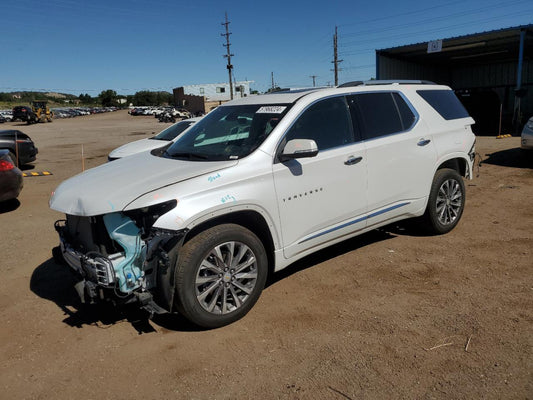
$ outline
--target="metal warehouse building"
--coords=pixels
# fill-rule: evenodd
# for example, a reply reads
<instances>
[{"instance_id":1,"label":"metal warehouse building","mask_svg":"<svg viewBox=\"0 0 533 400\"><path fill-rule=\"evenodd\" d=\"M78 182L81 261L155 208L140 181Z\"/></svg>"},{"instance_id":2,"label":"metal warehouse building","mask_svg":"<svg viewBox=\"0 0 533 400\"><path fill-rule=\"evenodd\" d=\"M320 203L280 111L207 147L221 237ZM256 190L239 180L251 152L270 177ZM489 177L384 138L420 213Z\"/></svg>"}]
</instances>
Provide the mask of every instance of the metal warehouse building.
<instances>
[{"instance_id":1,"label":"metal warehouse building","mask_svg":"<svg viewBox=\"0 0 533 400\"><path fill-rule=\"evenodd\" d=\"M500 111L502 116L502 133L517 133L533 112L533 24L504 29L380 50L376 50L376 79L421 79L447 85L454 89L465 106L476 121L474 128L475 134L494 135L499 133L500 119Z\"/></svg>"}]
</instances>

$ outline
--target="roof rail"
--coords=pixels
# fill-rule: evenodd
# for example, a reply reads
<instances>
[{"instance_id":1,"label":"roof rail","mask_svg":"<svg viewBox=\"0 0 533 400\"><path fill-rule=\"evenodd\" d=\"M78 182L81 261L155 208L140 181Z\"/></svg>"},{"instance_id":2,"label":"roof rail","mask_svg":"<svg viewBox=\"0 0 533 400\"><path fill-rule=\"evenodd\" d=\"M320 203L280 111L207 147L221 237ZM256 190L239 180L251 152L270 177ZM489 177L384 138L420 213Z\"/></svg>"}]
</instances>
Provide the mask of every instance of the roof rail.
<instances>
[{"instance_id":1,"label":"roof rail","mask_svg":"<svg viewBox=\"0 0 533 400\"><path fill-rule=\"evenodd\" d=\"M338 88L351 87L356 86L360 86L364 85L364 82L362 81L350 81L337 86Z\"/></svg>"},{"instance_id":2,"label":"roof rail","mask_svg":"<svg viewBox=\"0 0 533 400\"><path fill-rule=\"evenodd\" d=\"M345 83L338 86L338 88L350 87L357 86L366 86L378 85L401 84L423 84L434 85L437 84L431 81L423 80L371 80L369 81L354 81Z\"/></svg>"}]
</instances>

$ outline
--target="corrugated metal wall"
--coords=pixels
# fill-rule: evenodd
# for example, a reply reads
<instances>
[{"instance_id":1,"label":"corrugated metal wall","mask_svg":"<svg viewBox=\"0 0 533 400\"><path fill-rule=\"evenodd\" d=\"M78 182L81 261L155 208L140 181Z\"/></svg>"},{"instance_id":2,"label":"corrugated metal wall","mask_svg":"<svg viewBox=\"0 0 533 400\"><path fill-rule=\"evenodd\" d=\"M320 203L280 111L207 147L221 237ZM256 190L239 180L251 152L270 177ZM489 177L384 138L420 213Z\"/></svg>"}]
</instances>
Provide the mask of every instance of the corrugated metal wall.
<instances>
[{"instance_id":1,"label":"corrugated metal wall","mask_svg":"<svg viewBox=\"0 0 533 400\"><path fill-rule=\"evenodd\" d=\"M378 79L388 80L393 79L414 79L429 80L441 84L449 84L450 78L447 70L443 69L438 66L426 65L390 58L382 55L378 55L377 66L378 64Z\"/></svg>"}]
</instances>

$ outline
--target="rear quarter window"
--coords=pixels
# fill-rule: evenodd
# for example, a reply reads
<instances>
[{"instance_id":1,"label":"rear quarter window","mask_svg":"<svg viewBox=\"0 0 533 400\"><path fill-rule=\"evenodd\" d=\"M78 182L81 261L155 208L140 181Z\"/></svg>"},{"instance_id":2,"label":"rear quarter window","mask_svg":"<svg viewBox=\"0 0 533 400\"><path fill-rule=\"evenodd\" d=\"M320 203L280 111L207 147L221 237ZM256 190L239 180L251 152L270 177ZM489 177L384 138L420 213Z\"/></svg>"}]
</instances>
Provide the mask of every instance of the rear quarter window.
<instances>
[{"instance_id":1,"label":"rear quarter window","mask_svg":"<svg viewBox=\"0 0 533 400\"><path fill-rule=\"evenodd\" d=\"M418 90L417 93L433 108L445 119L448 120L459 119L469 117L468 113L456 96L454 92L450 90Z\"/></svg>"}]
</instances>

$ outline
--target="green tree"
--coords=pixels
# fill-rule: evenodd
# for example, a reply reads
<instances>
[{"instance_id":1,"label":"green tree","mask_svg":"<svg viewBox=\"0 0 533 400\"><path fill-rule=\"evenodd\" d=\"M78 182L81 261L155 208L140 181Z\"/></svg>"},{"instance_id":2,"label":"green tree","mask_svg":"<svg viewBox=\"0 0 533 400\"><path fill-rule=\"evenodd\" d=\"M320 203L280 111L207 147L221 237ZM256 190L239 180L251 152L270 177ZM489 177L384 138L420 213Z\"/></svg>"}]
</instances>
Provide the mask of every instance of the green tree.
<instances>
[{"instance_id":1,"label":"green tree","mask_svg":"<svg viewBox=\"0 0 533 400\"><path fill-rule=\"evenodd\" d=\"M80 94L79 97L80 102L84 104L89 104L93 102L93 101L92 97L88 94L87 93L85 94Z\"/></svg>"},{"instance_id":2,"label":"green tree","mask_svg":"<svg viewBox=\"0 0 533 400\"><path fill-rule=\"evenodd\" d=\"M117 99L118 95L117 95L116 91L109 89L104 91L103 91L98 95L99 100L103 107L107 107L116 106L117 104Z\"/></svg>"},{"instance_id":3,"label":"green tree","mask_svg":"<svg viewBox=\"0 0 533 400\"><path fill-rule=\"evenodd\" d=\"M167 105L172 103L173 96L171 93L162 91L155 92L149 91L139 91L134 94L132 103L137 106L150 106Z\"/></svg>"},{"instance_id":4,"label":"green tree","mask_svg":"<svg viewBox=\"0 0 533 400\"><path fill-rule=\"evenodd\" d=\"M134 94L133 99L134 97L134 102L133 100L134 105L145 106L151 106L156 105L156 97L154 92L146 91L139 91Z\"/></svg>"}]
</instances>

